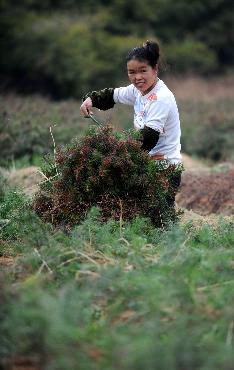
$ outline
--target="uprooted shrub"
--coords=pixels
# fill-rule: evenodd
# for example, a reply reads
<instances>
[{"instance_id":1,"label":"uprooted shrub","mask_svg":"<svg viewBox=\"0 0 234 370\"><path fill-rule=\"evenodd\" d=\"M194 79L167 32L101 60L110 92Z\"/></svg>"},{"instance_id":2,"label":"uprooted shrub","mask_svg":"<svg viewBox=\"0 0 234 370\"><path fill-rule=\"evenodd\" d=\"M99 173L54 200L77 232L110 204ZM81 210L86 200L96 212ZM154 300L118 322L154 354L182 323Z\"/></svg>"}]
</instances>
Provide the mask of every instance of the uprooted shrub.
<instances>
[{"instance_id":1,"label":"uprooted shrub","mask_svg":"<svg viewBox=\"0 0 234 370\"><path fill-rule=\"evenodd\" d=\"M165 161L152 161L147 153L141 149L139 140L132 137L130 133L114 134L112 128L108 126L99 128L91 128L88 134L68 147L57 149L53 160L47 158L43 171L46 179L40 185L40 190L35 197L34 204L34 210L47 222L51 222L54 226L69 228L83 220L92 206L100 208L102 221L110 218L124 220L130 220L139 215L149 218L156 227L164 227L178 218L178 213L173 206L170 206L168 200L174 197L175 192L169 181L182 170L181 166L172 165Z\"/></svg>"}]
</instances>

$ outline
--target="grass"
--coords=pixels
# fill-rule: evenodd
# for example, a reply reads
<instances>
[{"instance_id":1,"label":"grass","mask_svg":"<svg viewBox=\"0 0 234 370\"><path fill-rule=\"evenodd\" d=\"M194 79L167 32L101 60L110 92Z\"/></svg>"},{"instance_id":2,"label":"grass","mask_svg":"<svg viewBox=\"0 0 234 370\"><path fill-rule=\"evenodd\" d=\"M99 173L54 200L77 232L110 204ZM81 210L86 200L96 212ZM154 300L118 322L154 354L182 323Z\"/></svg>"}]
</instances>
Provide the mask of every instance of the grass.
<instances>
[{"instance_id":1,"label":"grass","mask_svg":"<svg viewBox=\"0 0 234 370\"><path fill-rule=\"evenodd\" d=\"M208 370L233 369L233 322L234 310L233 287L234 235L233 222L221 219L213 226L206 224L196 226L191 221L170 226L167 230L156 230L147 219L137 218L130 223L120 220L101 223L99 209L93 208L85 220L68 234L43 223L31 210L30 202L22 193L6 190L0 206L1 220L10 220L1 230L1 256L12 257L12 263L4 266L1 272L0 315L0 355L2 367L12 365L25 358L38 369L109 369L160 369L174 370L191 369Z\"/></svg>"}]
</instances>

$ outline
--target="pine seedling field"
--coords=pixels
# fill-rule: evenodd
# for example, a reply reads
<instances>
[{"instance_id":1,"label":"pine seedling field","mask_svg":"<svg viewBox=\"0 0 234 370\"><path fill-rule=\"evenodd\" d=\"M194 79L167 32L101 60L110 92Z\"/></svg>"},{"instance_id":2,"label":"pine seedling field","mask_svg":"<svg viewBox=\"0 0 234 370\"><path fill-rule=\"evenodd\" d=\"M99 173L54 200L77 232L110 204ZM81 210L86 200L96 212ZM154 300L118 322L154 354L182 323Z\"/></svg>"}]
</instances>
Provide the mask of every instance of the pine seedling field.
<instances>
[{"instance_id":1,"label":"pine seedling field","mask_svg":"<svg viewBox=\"0 0 234 370\"><path fill-rule=\"evenodd\" d=\"M157 224L158 217L147 216L146 208L138 208L135 215L125 211L127 202L123 196L126 189L112 181L108 189L110 196L117 198L116 208L101 207L91 197L95 190L105 186L95 179L88 183L90 176L103 169L103 181L110 182L114 171L118 171L118 177L121 181L128 176L133 188L144 190L141 183L133 183L130 169L136 165L131 156L126 158L125 145L129 145L129 152L134 155L150 176L157 176L157 188L152 199L163 203L168 193L169 167L153 167L144 153L139 154L139 144L124 137L114 137L110 130L93 132L70 147L55 151L55 156L48 159L43 169L48 181L44 181L35 199L29 199L23 192L9 187L3 178L0 183L0 368L5 369L64 370L143 370L234 370L234 281L233 277L234 245L233 218L217 218L213 224L184 222L174 218L176 210L169 214L167 208L163 224ZM76 202L76 213L63 212L62 201L68 202L69 191L75 186L76 195L71 198L73 202L79 200L78 185L85 189L85 210L81 212L80 202ZM104 155L100 148L105 138L118 155ZM82 163L77 155L77 148L85 150ZM117 158L121 158L123 162L116 164ZM122 209L118 206L121 198ZM138 176L143 176L139 169Z\"/></svg>"}]
</instances>

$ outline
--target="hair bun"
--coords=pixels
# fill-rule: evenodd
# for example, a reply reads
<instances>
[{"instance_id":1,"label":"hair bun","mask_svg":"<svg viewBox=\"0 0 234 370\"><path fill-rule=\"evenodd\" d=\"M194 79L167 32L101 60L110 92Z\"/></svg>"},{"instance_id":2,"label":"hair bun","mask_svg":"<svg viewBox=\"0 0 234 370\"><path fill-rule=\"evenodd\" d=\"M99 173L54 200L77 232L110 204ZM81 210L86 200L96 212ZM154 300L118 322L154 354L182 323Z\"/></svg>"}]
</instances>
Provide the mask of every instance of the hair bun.
<instances>
[{"instance_id":1,"label":"hair bun","mask_svg":"<svg viewBox=\"0 0 234 370\"><path fill-rule=\"evenodd\" d=\"M159 47L158 43L154 42L156 41L147 40L144 44L143 42L143 47L147 49L150 53L152 53L158 57L159 57Z\"/></svg>"},{"instance_id":2,"label":"hair bun","mask_svg":"<svg viewBox=\"0 0 234 370\"><path fill-rule=\"evenodd\" d=\"M151 43L151 41L147 40L145 40L147 41L143 43L143 47L149 47Z\"/></svg>"},{"instance_id":3,"label":"hair bun","mask_svg":"<svg viewBox=\"0 0 234 370\"><path fill-rule=\"evenodd\" d=\"M143 60L147 61L152 68L153 68L158 64L159 56L159 46L157 42L149 40L142 44L144 45L131 49L127 55L126 60L128 62L133 59Z\"/></svg>"}]
</instances>

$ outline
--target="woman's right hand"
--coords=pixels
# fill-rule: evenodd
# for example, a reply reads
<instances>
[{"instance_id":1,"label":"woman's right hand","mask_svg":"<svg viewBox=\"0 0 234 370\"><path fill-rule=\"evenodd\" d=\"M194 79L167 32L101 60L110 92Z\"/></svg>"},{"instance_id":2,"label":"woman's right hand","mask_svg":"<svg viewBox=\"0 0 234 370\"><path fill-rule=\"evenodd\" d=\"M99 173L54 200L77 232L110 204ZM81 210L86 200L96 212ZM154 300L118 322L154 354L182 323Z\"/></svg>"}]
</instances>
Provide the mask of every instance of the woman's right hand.
<instances>
[{"instance_id":1,"label":"woman's right hand","mask_svg":"<svg viewBox=\"0 0 234 370\"><path fill-rule=\"evenodd\" d=\"M83 116L87 117L93 114L92 110L91 112L92 105L92 101L90 97L89 97L81 104L80 109L80 111Z\"/></svg>"}]
</instances>

